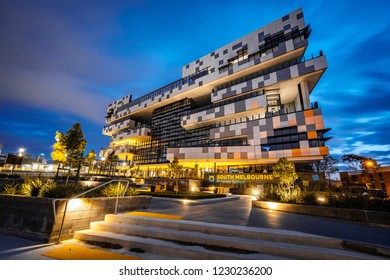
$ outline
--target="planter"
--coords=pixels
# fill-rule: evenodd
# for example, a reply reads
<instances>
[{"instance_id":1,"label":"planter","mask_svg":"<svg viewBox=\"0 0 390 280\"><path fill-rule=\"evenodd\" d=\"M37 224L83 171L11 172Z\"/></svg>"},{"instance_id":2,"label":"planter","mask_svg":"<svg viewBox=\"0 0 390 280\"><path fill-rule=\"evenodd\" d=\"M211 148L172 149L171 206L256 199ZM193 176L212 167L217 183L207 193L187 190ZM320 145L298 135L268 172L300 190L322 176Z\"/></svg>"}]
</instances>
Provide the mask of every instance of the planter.
<instances>
[{"instance_id":1,"label":"planter","mask_svg":"<svg viewBox=\"0 0 390 280\"><path fill-rule=\"evenodd\" d=\"M58 238L63 217L65 205L65 200L56 199L18 196L0 195L0 232L25 238L49 243L58 241ZM115 209L116 198L88 198L76 199L69 202L65 218L61 240L72 238L75 231L89 228L91 222L104 220L105 215L114 213ZM118 212L131 211L137 209L145 209L149 207L151 202L151 197L136 196L132 197L119 198Z\"/></svg>"},{"instance_id":2,"label":"planter","mask_svg":"<svg viewBox=\"0 0 390 280\"><path fill-rule=\"evenodd\" d=\"M308 205L304 205L284 203L275 202L259 201L252 201L252 206L267 209L279 211L298 213L312 215L341 219L356 221L373 223L390 225L390 213L387 212L364 210L341 208L322 206Z\"/></svg>"}]
</instances>

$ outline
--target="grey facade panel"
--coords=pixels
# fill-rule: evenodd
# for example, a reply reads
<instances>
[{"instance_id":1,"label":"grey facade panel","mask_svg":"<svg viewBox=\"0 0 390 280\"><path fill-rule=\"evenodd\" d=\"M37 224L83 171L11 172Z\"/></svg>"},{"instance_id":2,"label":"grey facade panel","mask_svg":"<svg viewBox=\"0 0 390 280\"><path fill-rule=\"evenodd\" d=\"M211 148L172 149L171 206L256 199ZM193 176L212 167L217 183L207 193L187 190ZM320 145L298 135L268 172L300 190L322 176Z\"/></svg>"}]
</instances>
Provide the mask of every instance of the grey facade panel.
<instances>
[{"instance_id":1,"label":"grey facade panel","mask_svg":"<svg viewBox=\"0 0 390 280\"><path fill-rule=\"evenodd\" d=\"M265 38L264 33L265 32L260 32L258 35L258 42L260 43L264 42L264 36Z\"/></svg>"},{"instance_id":2,"label":"grey facade panel","mask_svg":"<svg viewBox=\"0 0 390 280\"><path fill-rule=\"evenodd\" d=\"M243 112L247 110L246 109L245 100L243 100L238 102L237 102L233 105L235 105L235 113Z\"/></svg>"},{"instance_id":3,"label":"grey facade panel","mask_svg":"<svg viewBox=\"0 0 390 280\"><path fill-rule=\"evenodd\" d=\"M306 124L304 114L301 110L301 112L297 112L296 115L296 119L298 127L299 126L305 125Z\"/></svg>"},{"instance_id":4,"label":"grey facade panel","mask_svg":"<svg viewBox=\"0 0 390 280\"><path fill-rule=\"evenodd\" d=\"M308 67L304 64L306 63L302 63L298 64L298 69L299 75L304 75L315 71L315 69L314 65L308 66Z\"/></svg>"},{"instance_id":5,"label":"grey facade panel","mask_svg":"<svg viewBox=\"0 0 390 280\"><path fill-rule=\"evenodd\" d=\"M232 45L232 50L235 50L241 47L242 46L242 42L241 42L237 44L236 43L233 47Z\"/></svg>"},{"instance_id":6,"label":"grey facade panel","mask_svg":"<svg viewBox=\"0 0 390 280\"><path fill-rule=\"evenodd\" d=\"M284 68L286 69L279 70L277 73L277 77L278 81L280 81L287 80L291 78L291 75L290 68Z\"/></svg>"},{"instance_id":7,"label":"grey facade panel","mask_svg":"<svg viewBox=\"0 0 390 280\"><path fill-rule=\"evenodd\" d=\"M224 116L224 112L221 110L220 112L216 112L215 115L216 118L223 117Z\"/></svg>"},{"instance_id":8,"label":"grey facade panel","mask_svg":"<svg viewBox=\"0 0 390 280\"><path fill-rule=\"evenodd\" d=\"M315 124L310 124L308 125L307 126L307 131L310 132L316 131L316 127Z\"/></svg>"},{"instance_id":9,"label":"grey facade panel","mask_svg":"<svg viewBox=\"0 0 390 280\"><path fill-rule=\"evenodd\" d=\"M245 84L247 85L242 88L242 92L252 91L251 90L253 89L252 85L252 81L247 81Z\"/></svg>"}]
</instances>

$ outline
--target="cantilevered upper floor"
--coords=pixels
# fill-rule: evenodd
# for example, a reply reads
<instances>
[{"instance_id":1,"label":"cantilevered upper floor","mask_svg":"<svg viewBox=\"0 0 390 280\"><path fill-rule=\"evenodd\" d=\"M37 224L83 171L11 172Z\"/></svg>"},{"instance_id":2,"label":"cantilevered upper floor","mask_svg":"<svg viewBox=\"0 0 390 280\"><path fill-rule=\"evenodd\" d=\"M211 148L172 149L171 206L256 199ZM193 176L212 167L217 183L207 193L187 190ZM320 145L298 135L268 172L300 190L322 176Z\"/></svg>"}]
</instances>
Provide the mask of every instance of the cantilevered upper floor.
<instances>
[{"instance_id":1,"label":"cantilevered upper floor","mask_svg":"<svg viewBox=\"0 0 390 280\"><path fill-rule=\"evenodd\" d=\"M106 116L106 125L102 132L110 136L124 129L130 129L140 125L150 123L153 110L160 107L188 97L193 99L197 106L204 106L223 101L251 90L271 86L282 81L300 77L304 75L313 74L308 80L309 94L327 66L325 57L321 55L307 60L302 59L308 43L308 37L311 31L310 27L304 21L302 9L297 9L289 14L263 27L184 66L182 72L182 78L143 96L134 100L128 95L110 104ZM288 90L287 82L278 90L282 92Z\"/></svg>"}]
</instances>

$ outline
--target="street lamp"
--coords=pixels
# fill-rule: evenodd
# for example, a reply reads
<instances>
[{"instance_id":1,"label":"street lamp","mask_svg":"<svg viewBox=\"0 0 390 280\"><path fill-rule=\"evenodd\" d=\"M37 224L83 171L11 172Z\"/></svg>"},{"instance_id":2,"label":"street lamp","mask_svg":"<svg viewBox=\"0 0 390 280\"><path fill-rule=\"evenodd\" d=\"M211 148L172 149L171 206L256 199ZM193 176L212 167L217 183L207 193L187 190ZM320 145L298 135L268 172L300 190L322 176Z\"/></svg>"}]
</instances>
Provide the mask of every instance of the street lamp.
<instances>
[{"instance_id":1,"label":"street lamp","mask_svg":"<svg viewBox=\"0 0 390 280\"><path fill-rule=\"evenodd\" d=\"M374 167L375 163L371 160L366 160L364 163L364 164L367 168L371 168Z\"/></svg>"}]
</instances>

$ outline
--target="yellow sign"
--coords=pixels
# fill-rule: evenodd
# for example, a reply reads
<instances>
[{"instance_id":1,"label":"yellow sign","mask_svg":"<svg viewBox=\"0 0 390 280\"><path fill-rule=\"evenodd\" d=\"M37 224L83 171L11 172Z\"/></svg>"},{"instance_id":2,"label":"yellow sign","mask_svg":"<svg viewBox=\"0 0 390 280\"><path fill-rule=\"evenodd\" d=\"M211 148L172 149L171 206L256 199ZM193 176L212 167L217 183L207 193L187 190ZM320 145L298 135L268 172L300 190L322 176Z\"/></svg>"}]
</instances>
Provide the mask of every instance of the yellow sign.
<instances>
[{"instance_id":1,"label":"yellow sign","mask_svg":"<svg viewBox=\"0 0 390 280\"><path fill-rule=\"evenodd\" d=\"M273 174L253 173L239 173L235 174L216 174L216 182L227 181L270 181L274 179Z\"/></svg>"}]
</instances>

